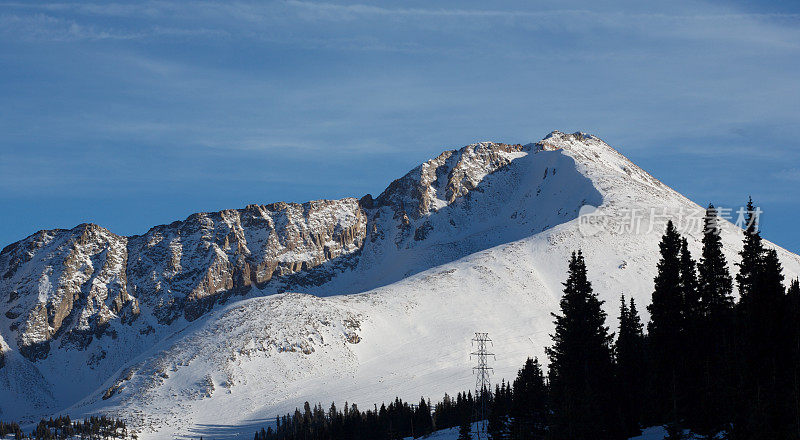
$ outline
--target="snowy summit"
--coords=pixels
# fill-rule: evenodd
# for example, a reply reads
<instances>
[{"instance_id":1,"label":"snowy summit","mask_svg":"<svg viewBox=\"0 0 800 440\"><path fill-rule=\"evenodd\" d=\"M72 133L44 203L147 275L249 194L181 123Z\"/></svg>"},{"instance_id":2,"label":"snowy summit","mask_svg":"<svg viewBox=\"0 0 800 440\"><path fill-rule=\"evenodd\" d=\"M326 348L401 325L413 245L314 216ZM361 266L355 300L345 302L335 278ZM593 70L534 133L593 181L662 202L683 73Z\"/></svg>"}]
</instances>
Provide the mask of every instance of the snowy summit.
<instances>
[{"instance_id":1,"label":"snowy summit","mask_svg":"<svg viewBox=\"0 0 800 440\"><path fill-rule=\"evenodd\" d=\"M612 319L617 313L620 292L646 305L653 290L658 244L668 219L689 239L691 253L699 254L701 233L696 227L705 209L663 184L592 134L553 132L539 142L515 145L484 142L445 152L408 172L377 196L293 203L281 202L189 216L183 221L157 226L140 236L122 237L91 223L68 230L42 230L1 250L0 259L0 418L28 421L61 413L77 417L100 412L124 417L142 438L250 435L254 429L306 402L350 401L366 407L397 396L407 400L469 389L473 384L468 353L473 331L489 332L496 343L495 380L512 379L528 355L544 359L570 252L582 249L592 282ZM724 222L721 235L730 265L736 261L743 234L735 224ZM788 278L800 275L800 257L768 242L777 251Z\"/></svg>"}]
</instances>

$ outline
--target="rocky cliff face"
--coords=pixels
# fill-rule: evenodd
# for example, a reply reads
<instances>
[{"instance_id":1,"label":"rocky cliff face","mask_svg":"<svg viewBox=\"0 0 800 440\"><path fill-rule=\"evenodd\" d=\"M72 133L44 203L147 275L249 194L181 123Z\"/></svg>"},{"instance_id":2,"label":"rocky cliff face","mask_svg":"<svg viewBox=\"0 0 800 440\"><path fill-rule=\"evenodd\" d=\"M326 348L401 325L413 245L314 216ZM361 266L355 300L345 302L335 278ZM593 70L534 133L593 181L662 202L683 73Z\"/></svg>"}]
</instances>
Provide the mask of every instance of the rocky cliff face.
<instances>
[{"instance_id":1,"label":"rocky cliff face","mask_svg":"<svg viewBox=\"0 0 800 440\"><path fill-rule=\"evenodd\" d=\"M21 353L31 361L46 357L50 350L50 341L59 337L65 347L86 345L95 337L101 337L109 331L109 322L115 319L126 322L133 321L139 312L137 299L129 295L126 272L127 248L128 239L114 234L96 225L84 224L69 230L41 231L4 249L0 255L0 288L3 300L5 323L11 332L16 333L16 343Z\"/></svg>"},{"instance_id":2,"label":"rocky cliff face","mask_svg":"<svg viewBox=\"0 0 800 440\"><path fill-rule=\"evenodd\" d=\"M518 144L512 145L497 143L484 142L465 147L459 150L447 151L415 168L401 178L394 181L376 200L379 206L393 206L400 215L406 215L414 220L452 203L476 188L486 175L508 165L511 161L529 148Z\"/></svg>"},{"instance_id":3,"label":"rocky cliff face","mask_svg":"<svg viewBox=\"0 0 800 440\"><path fill-rule=\"evenodd\" d=\"M366 215L356 199L314 201L303 204L276 203L268 205L250 205L243 209L193 215L184 221L154 228L144 235L130 238L127 269L133 290L152 311L160 323L167 325L182 315L190 321L206 312L217 300L233 294L246 292L253 286L262 286L271 280L306 271L358 252L364 241L367 229Z\"/></svg>"},{"instance_id":4,"label":"rocky cliff face","mask_svg":"<svg viewBox=\"0 0 800 440\"><path fill-rule=\"evenodd\" d=\"M254 286L278 292L302 285L323 285L338 271L354 268L365 243L380 241L388 225L376 213L390 213L391 223L401 230L422 217L447 206L477 189L483 178L504 167L530 148L524 146L484 142L445 152L393 182L375 201L368 195L361 199L322 200L299 204L281 202L268 205L249 205L243 209L193 214L185 220L154 227L142 236L122 237L94 224L83 224L69 230L43 230L5 248L0 255L0 330L5 340L31 362L47 358L53 349L84 350L97 338L114 337L127 326L146 336L180 319L192 321L232 296L246 294ZM421 223L413 233L399 234L394 240L424 240L431 224Z\"/></svg>"},{"instance_id":5,"label":"rocky cliff face","mask_svg":"<svg viewBox=\"0 0 800 440\"><path fill-rule=\"evenodd\" d=\"M250 205L244 209L192 215L184 221L156 227L141 236L121 237L97 225L85 224L70 230L41 231L4 249L0 255L0 291L2 295L4 336L12 335L21 354L32 361L47 357L56 340L59 348L85 349L95 337L114 336L119 325L134 325L143 333L154 332L153 325L167 325L181 317L191 322L212 307L214 302L283 276L305 271L344 256L357 253L366 237L366 216L355 198L294 204ZM154 318L136 322L142 311L141 305Z\"/></svg>"}]
</instances>

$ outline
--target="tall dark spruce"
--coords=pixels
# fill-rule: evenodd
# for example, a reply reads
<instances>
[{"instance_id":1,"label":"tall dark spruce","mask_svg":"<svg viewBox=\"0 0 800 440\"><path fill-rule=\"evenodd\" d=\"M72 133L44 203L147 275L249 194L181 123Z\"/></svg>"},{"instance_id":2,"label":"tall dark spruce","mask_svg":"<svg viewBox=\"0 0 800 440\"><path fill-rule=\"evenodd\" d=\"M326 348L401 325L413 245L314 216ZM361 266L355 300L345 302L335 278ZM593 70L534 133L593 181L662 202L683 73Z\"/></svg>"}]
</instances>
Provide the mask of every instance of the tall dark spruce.
<instances>
[{"instance_id":1,"label":"tall dark spruce","mask_svg":"<svg viewBox=\"0 0 800 440\"><path fill-rule=\"evenodd\" d=\"M561 314L553 314L555 327L552 346L546 349L550 362L549 373L552 414L549 437L555 440L610 439L619 437L618 412L615 405L611 337L605 323L606 314L602 309L602 303L594 292L588 279L583 255L578 252L572 254L569 264L568 277L564 285L564 293L560 303Z\"/></svg>"},{"instance_id":2,"label":"tall dark spruce","mask_svg":"<svg viewBox=\"0 0 800 440\"><path fill-rule=\"evenodd\" d=\"M491 401L490 412L488 417L487 432L492 440L507 440L511 438L509 413L512 409L513 402L512 387L503 380L500 385L496 385L495 391Z\"/></svg>"},{"instance_id":3,"label":"tall dark spruce","mask_svg":"<svg viewBox=\"0 0 800 440\"><path fill-rule=\"evenodd\" d=\"M703 319L703 311L698 284L697 265L690 252L688 246L688 242L686 238L681 239L679 278L679 285L681 293L683 322L682 328L690 338L696 335L699 330L697 328Z\"/></svg>"},{"instance_id":4,"label":"tall dark spruce","mask_svg":"<svg viewBox=\"0 0 800 440\"><path fill-rule=\"evenodd\" d=\"M622 422L625 434L632 436L640 434L640 422L644 417L646 377L645 337L643 331L643 326L633 298L627 304L624 296L622 294L619 321L619 329L615 345L616 367L616 377Z\"/></svg>"},{"instance_id":5,"label":"tall dark spruce","mask_svg":"<svg viewBox=\"0 0 800 440\"><path fill-rule=\"evenodd\" d=\"M684 415L688 426L695 427L699 425L698 421L706 418L705 414L709 409L707 404L709 399L704 381L705 353L709 348L704 344L705 320L698 284L697 267L695 260L691 256L686 238L682 238L681 243L680 256L679 285L681 291L682 305L682 325L680 329L683 335L684 346L681 355L681 359L683 363L682 376L682 386L684 391L683 409L679 412Z\"/></svg>"},{"instance_id":6,"label":"tall dark spruce","mask_svg":"<svg viewBox=\"0 0 800 440\"><path fill-rule=\"evenodd\" d=\"M786 307L787 311L785 325L786 330L789 334L789 362L791 366L788 371L791 392L790 403L789 407L793 416L793 424L794 428L792 435L796 438L800 438L800 280L794 279L790 284L787 290Z\"/></svg>"},{"instance_id":7,"label":"tall dark spruce","mask_svg":"<svg viewBox=\"0 0 800 440\"><path fill-rule=\"evenodd\" d=\"M704 222L702 257L698 266L699 293L704 315L709 318L720 318L730 314L733 309L732 280L724 254L720 235L721 231L717 210L713 205L709 205Z\"/></svg>"},{"instance_id":8,"label":"tall dark spruce","mask_svg":"<svg viewBox=\"0 0 800 440\"><path fill-rule=\"evenodd\" d=\"M431 411L432 411L431 407L430 400L427 401L423 398L421 398L419 403L414 410L412 430L412 435L416 437L431 433L434 429Z\"/></svg>"},{"instance_id":9,"label":"tall dark spruce","mask_svg":"<svg viewBox=\"0 0 800 440\"><path fill-rule=\"evenodd\" d=\"M736 280L740 298L740 305L744 306L752 301L755 292L759 270L759 266L761 265L764 248L758 227L758 219L751 199L748 199L747 208L746 226L744 230L744 238L743 248L740 252L741 261L737 264L739 271L736 276Z\"/></svg>"},{"instance_id":10,"label":"tall dark spruce","mask_svg":"<svg viewBox=\"0 0 800 440\"><path fill-rule=\"evenodd\" d=\"M536 440L543 439L547 431L547 416L548 412L547 399L547 389L543 372L538 360L529 358L520 370L513 384L513 397L510 412L511 419L510 432L512 440Z\"/></svg>"},{"instance_id":11,"label":"tall dark spruce","mask_svg":"<svg viewBox=\"0 0 800 440\"><path fill-rule=\"evenodd\" d=\"M651 317L648 327L650 366L650 392L652 400L651 408L653 421L661 423L669 422L675 424L681 420L680 410L683 397L683 360L685 345L683 326L683 302L681 284L681 238L673 223L669 221L659 246L661 259L658 263L651 303L648 307Z\"/></svg>"},{"instance_id":12,"label":"tall dark spruce","mask_svg":"<svg viewBox=\"0 0 800 440\"><path fill-rule=\"evenodd\" d=\"M731 417L732 390L731 385L733 378L738 372L735 367L735 341L733 327L733 310L734 302L732 293L733 283L723 251L720 220L716 208L712 205L708 206L704 220L701 258L698 264L698 292L702 317L697 334L693 342L698 349L692 354L697 357L701 367L695 386L699 386L695 395L699 399L692 412L690 425L696 431L706 435L712 435L727 428Z\"/></svg>"},{"instance_id":13,"label":"tall dark spruce","mask_svg":"<svg viewBox=\"0 0 800 440\"><path fill-rule=\"evenodd\" d=\"M783 283L782 267L775 250L766 248L760 236L758 215L750 199L748 203L747 226L744 230L743 249L740 253L739 272L736 277L740 295L738 307L738 325L741 344L739 361L741 372L739 388L739 405L734 426L734 434L741 438L787 438L797 431L798 423L792 359L793 335L787 324L791 313Z\"/></svg>"}]
</instances>

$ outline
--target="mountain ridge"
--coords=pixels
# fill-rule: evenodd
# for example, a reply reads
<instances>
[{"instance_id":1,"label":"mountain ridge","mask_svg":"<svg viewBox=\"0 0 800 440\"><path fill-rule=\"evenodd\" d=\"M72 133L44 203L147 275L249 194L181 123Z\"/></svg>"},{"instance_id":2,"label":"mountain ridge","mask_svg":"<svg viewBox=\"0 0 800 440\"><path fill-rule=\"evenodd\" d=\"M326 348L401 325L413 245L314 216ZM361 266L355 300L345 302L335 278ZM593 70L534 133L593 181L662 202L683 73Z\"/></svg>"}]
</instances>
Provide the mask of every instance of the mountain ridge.
<instances>
[{"instance_id":1,"label":"mountain ridge","mask_svg":"<svg viewBox=\"0 0 800 440\"><path fill-rule=\"evenodd\" d=\"M177 287L184 297L159 298L150 304L160 323L170 324L183 312L187 320L192 321L210 309L214 294L232 295L269 282L273 276L280 277L306 271L338 257L353 254L361 245L366 236L365 212L386 206L395 208L394 217L411 216L416 219L429 212L433 201L437 201L437 210L472 190L484 176L508 164L509 160L503 153L522 150L523 146L486 142L470 145L458 150L449 150L417 167L393 182L372 202L371 197L315 200L303 203L276 202L264 205L249 204L245 208L193 213L184 220L155 226L140 235L122 236L94 223L83 223L71 229L40 230L22 240L6 246L0 253L0 269L3 273L0 283L14 276L19 266L30 261L34 252L58 240L70 242L58 244L57 248L94 240L100 240L99 248L88 257L101 253L121 261L125 267L109 268L113 272L107 276L119 281L113 298L107 308L98 312L101 316L98 325L103 327L111 311L119 315L127 304L126 320L133 320L140 312L139 287L157 292L163 289L160 283L168 280L154 280L156 274L146 273L148 267L163 265L164 260L171 259L161 272L179 274L184 251L183 238L193 233L203 232L209 221L228 224L229 229L224 240L213 249L213 254L224 254L235 245L236 260L253 256L242 235L247 226L235 223L261 221L268 228L280 228L280 223L298 219L274 218L285 213L312 222L313 211L340 210L332 218L333 227L342 229L317 232L307 224L309 232L286 230L267 238L294 240L294 244L277 243L277 247L302 250L296 257L277 255L278 250L266 249L272 258L264 257L252 264L239 260L234 268L219 269L224 255L205 254L194 257L214 260L206 264L206 273L189 285ZM37 328L26 333L18 342L22 353L31 361L47 356L50 338L56 334L73 310L76 286L59 286L72 294L54 302L49 308L37 308L23 325ZM452 158L444 192L448 193L446 203L415 190L442 179L434 174ZM476 173L463 165L460 154L477 151L482 155L483 167ZM171 237L170 247L181 246L179 250L154 248L165 241L163 235L178 230L179 237ZM69 266L76 249L66 249L65 265ZM5 285L3 291L9 291L12 298L18 295L16 287ZM415 238L422 239L423 229L416 232ZM132 281L131 293L126 288L130 277ZM342 214L347 222L343 225L338 219ZM6 317L17 316L19 312L9 312ZM154 258L147 254L148 249L157 254ZM131 261L127 260L129 255L137 256Z\"/></svg>"},{"instance_id":2,"label":"mountain ridge","mask_svg":"<svg viewBox=\"0 0 800 440\"><path fill-rule=\"evenodd\" d=\"M515 339L497 372L511 378L525 356L541 351L550 324L549 312L555 308L568 252L583 247L596 288L611 305L622 290L647 303L661 224L645 217L642 231L626 231L626 216L634 209L661 207L679 223L691 223L682 212L703 210L590 134L553 132L540 142L528 144L479 143L444 152L396 180L378 197L302 204L248 205L245 209L193 214L186 221L157 226L141 236L123 237L91 225L57 240L45 231L20 249L49 247L46 254L68 262L66 272L56 264L16 265L14 270L28 278L0 277L0 342L6 366L0 368L0 388L13 399L27 388L39 389L34 403L17 410L12 401L0 400L0 414L33 417L68 409L71 414L110 412L141 418L140 429L157 434L174 430L182 415L225 422L292 409L299 399L349 399L369 404L426 385L425 393L454 392L458 351L430 344L432 332L458 346L461 337L481 327L474 314L479 309L493 333ZM393 359L388 365L405 365L406 360L380 344L412 343L414 336L422 339L407 357L423 363L424 352L446 357L441 372L431 370L414 376L388 371L373 359ZM581 227L581 209L590 204L606 217L605 229L588 234ZM734 263L742 232L727 221L723 228L730 264ZM781 250L787 273L800 274L800 258ZM258 401L243 385L249 383L260 396L267 390L287 395ZM8 273L11 252L0 253L0 274ZM253 365L286 381L264 378L242 365ZM699 250L699 237L696 231L686 230L693 253ZM239 340L207 329L238 328ZM385 386L369 391L363 383L380 379ZM36 349L44 339L52 345L44 357ZM19 334L31 348L25 357ZM8 279L28 281L11 288ZM222 404L237 410L218 414Z\"/></svg>"}]
</instances>

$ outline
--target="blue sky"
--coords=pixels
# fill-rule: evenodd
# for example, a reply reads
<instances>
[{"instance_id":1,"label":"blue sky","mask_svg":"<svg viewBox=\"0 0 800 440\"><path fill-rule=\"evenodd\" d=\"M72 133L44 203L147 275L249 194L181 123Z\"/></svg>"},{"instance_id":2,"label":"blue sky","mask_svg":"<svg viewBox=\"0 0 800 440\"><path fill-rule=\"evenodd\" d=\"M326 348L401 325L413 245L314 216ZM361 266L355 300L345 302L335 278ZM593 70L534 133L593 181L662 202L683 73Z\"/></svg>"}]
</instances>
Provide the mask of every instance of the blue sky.
<instances>
[{"instance_id":1,"label":"blue sky","mask_svg":"<svg viewBox=\"0 0 800 440\"><path fill-rule=\"evenodd\" d=\"M528 143L554 130L590 132L601 137L658 178L699 203L739 207L750 193L764 210L764 236L799 253L800 166L800 6L777 1L649 2L635 1L405 2L186 2L168 0L156 2L98 3L1 2L0 14L0 247L44 228L65 228L92 221L121 234L141 234L153 225L184 218L191 213L262 203L377 194L393 179L440 151L482 140Z\"/></svg>"}]
</instances>

